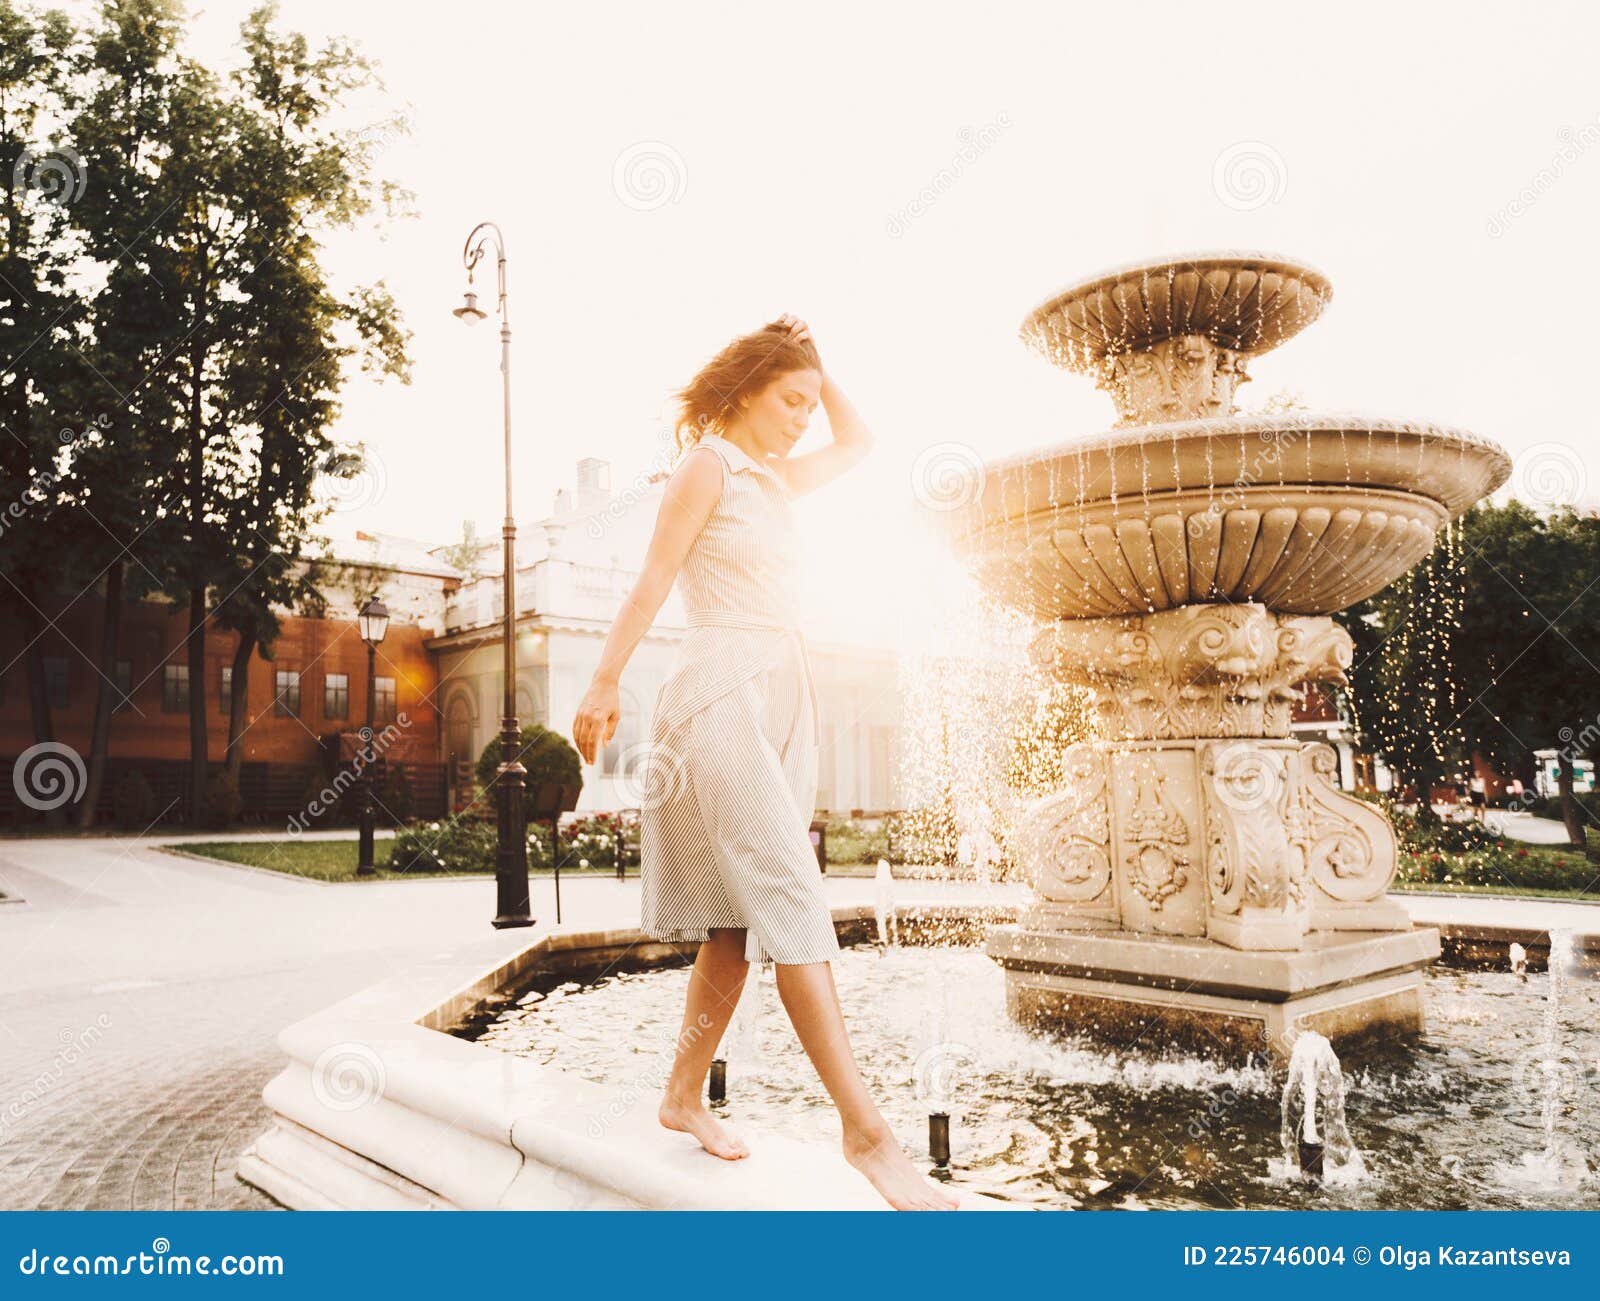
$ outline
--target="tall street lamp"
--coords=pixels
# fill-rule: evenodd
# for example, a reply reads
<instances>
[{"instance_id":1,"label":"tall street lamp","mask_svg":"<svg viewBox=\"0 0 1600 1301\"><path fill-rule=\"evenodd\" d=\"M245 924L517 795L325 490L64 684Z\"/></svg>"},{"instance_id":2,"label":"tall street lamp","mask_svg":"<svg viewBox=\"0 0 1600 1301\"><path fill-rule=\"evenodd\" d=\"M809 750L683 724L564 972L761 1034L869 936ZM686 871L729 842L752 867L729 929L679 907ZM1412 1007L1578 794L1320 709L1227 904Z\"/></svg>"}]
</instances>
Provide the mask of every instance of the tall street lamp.
<instances>
[{"instance_id":1,"label":"tall street lamp","mask_svg":"<svg viewBox=\"0 0 1600 1301\"><path fill-rule=\"evenodd\" d=\"M526 770L519 760L521 732L516 714L515 583L515 523L512 501L512 454L510 384L510 332L507 302L507 264L505 240L497 225L483 221L468 235L462 258L469 277L463 303L452 314L472 325L488 316L478 305L473 283L475 268L492 244L497 268L497 311L500 321L504 440L505 512L503 525L504 699L501 726L501 760L495 779L497 798L497 914L492 924L499 929L532 925L527 857L524 791Z\"/></svg>"},{"instance_id":2,"label":"tall street lamp","mask_svg":"<svg viewBox=\"0 0 1600 1301\"><path fill-rule=\"evenodd\" d=\"M375 758L374 737L376 647L385 638L389 614L387 607L377 597L373 597L359 610L357 618L359 633L367 648L368 664L364 737L365 747L361 756L359 846L357 876L369 876L375 874L374 855L374 816L371 769Z\"/></svg>"}]
</instances>

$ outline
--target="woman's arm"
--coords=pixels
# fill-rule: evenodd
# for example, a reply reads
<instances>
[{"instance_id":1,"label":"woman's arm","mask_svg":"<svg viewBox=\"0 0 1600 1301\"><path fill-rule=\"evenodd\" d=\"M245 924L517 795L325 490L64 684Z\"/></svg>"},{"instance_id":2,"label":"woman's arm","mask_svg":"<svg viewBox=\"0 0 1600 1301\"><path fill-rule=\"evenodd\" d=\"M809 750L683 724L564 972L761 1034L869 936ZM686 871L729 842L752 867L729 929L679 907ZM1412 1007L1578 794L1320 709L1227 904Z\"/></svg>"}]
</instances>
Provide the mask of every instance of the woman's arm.
<instances>
[{"instance_id":1,"label":"woman's arm","mask_svg":"<svg viewBox=\"0 0 1600 1301\"><path fill-rule=\"evenodd\" d=\"M823 369L820 399L827 415L833 440L829 446L798 456L772 458L769 463L784 481L791 495L798 496L812 491L837 477L861 461L872 446L873 438L856 409L830 375ZM797 337L809 338L809 328L802 322L785 317L793 322L790 329Z\"/></svg>"},{"instance_id":2,"label":"woman's arm","mask_svg":"<svg viewBox=\"0 0 1600 1301\"><path fill-rule=\"evenodd\" d=\"M649 631L691 547L714 508L722 489L722 470L715 451L693 448L668 480L642 571L614 620L603 647L600 662L576 713L573 726L573 742L586 763L593 764L600 747L612 738L620 718L619 679L638 642Z\"/></svg>"}]
</instances>

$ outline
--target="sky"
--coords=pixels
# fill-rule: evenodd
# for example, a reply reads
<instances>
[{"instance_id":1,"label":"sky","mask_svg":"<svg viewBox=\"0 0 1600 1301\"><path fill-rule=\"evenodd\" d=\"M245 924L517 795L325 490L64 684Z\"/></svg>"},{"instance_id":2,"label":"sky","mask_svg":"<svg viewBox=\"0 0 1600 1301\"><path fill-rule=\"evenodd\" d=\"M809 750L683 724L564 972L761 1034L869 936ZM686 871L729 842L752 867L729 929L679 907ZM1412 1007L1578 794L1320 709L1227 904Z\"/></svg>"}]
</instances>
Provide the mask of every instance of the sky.
<instances>
[{"instance_id":1,"label":"sky","mask_svg":"<svg viewBox=\"0 0 1600 1301\"><path fill-rule=\"evenodd\" d=\"M1600 451L1590 394L1600 276L1592 250L1600 204L1600 101L1591 71L1600 18L1594 6L1061 4L480 3L468 6L350 0L283 0L282 21L314 38L348 35L381 64L388 94L360 111L374 125L403 110L414 130L382 153L383 174L415 191L420 216L377 237L365 230L330 245L330 266L350 281L386 279L414 332L412 385L351 383L338 436L367 444L377 468L332 524L450 542L467 519L492 536L501 514L500 394L495 329L451 318L464 285L460 245L475 222L492 218L506 231L510 267L517 516L541 518L583 455L609 459L618 490L645 472L671 422L671 392L732 337L789 311L810 323L826 367L872 427L878 447L858 471L801 502L814 616L834 635L891 644L949 562L913 521L913 470L925 448L956 441L989 458L1100 431L1115 418L1107 395L1029 353L1016 336L1025 313L1056 291L1110 265L1202 249L1257 248L1304 260L1331 277L1334 301L1316 326L1253 365L1245 406L1287 387L1314 407L1432 420L1497 438L1529 475L1591 504L1600 488ZM195 16L191 50L224 67L249 4L212 0ZM820 407L802 451L828 437Z\"/></svg>"}]
</instances>

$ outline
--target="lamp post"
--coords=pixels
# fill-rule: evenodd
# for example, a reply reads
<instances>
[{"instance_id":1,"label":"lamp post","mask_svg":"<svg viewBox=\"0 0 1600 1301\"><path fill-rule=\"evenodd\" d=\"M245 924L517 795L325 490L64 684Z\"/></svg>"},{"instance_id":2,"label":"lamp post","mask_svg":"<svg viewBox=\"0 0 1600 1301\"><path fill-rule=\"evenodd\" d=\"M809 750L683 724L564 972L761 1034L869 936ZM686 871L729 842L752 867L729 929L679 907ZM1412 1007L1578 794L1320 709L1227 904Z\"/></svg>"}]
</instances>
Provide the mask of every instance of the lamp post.
<instances>
[{"instance_id":1,"label":"lamp post","mask_svg":"<svg viewBox=\"0 0 1600 1301\"><path fill-rule=\"evenodd\" d=\"M497 225L483 221L469 235L463 249L463 263L469 277L463 303L452 314L472 325L488 316L478 305L472 282L476 266L492 246L497 261L497 311L500 323L504 442L505 515L503 524L504 698L501 725L501 761L495 779L497 798L497 914L492 924L499 929L532 925L527 857L524 797L525 769L519 759L521 732L516 714L515 583L515 523L512 501L512 457L510 383L510 331L507 300L507 264L505 240Z\"/></svg>"},{"instance_id":2,"label":"lamp post","mask_svg":"<svg viewBox=\"0 0 1600 1301\"><path fill-rule=\"evenodd\" d=\"M357 876L369 876L375 874L374 855L374 812L371 786L372 780L371 768L375 758L373 745L374 735L376 647L385 638L389 614L387 607L377 597L373 597L359 610L357 618L359 633L367 648L368 665L365 722L365 747L361 758L359 844Z\"/></svg>"}]
</instances>

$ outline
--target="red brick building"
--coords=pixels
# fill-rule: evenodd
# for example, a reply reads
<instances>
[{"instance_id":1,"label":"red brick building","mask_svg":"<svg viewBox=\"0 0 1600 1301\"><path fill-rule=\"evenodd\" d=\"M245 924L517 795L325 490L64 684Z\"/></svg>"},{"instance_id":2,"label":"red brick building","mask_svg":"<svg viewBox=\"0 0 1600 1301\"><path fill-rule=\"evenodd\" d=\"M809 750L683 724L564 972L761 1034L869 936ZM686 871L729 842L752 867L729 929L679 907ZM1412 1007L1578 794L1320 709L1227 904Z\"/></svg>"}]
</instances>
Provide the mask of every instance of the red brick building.
<instances>
[{"instance_id":1,"label":"red brick building","mask_svg":"<svg viewBox=\"0 0 1600 1301\"><path fill-rule=\"evenodd\" d=\"M246 819L273 820L303 808L307 790L338 768L340 734L349 736L365 723L369 659L353 618L360 596L353 590L332 592L326 618L286 617L268 660L258 651L250 658L240 786ZM155 817L184 818L189 754L189 697L196 688L207 694L208 760L213 769L223 765L227 745L232 667L238 636L208 627L203 682L189 681L187 611L162 601L125 602L112 684L120 703L113 717L99 811L109 819L118 781L138 769L155 793ZM446 567L362 557L357 580L378 588L395 613L375 658L376 723L396 725L382 756L385 765L402 764L418 816L436 816L445 806L436 661L424 645L438 630L438 620L430 618L456 580ZM86 758L103 673L95 655L101 641L103 599L92 590L46 611L51 620L32 649L42 660L54 739ZM19 801L12 765L36 740L28 693L27 639L13 621L0 634L0 821L30 820L34 812Z\"/></svg>"}]
</instances>

